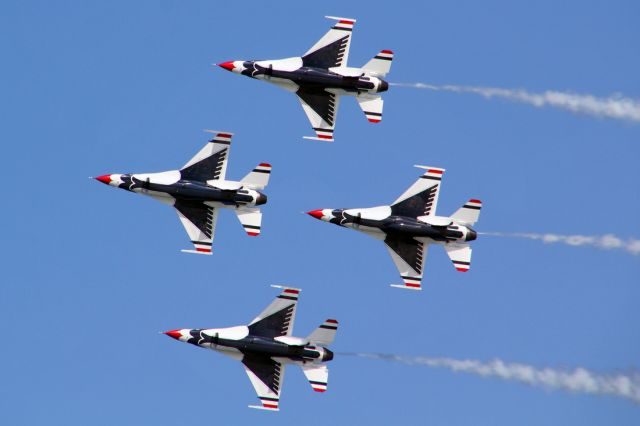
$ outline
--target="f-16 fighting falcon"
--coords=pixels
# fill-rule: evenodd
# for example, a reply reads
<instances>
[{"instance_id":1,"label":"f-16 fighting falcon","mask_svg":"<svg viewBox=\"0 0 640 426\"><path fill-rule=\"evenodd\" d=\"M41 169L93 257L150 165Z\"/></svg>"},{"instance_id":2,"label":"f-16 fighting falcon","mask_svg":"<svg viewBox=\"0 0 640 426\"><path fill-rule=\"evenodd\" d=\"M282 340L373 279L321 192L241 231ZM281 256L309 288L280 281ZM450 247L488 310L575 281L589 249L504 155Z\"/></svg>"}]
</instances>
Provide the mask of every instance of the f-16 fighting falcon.
<instances>
[{"instance_id":1,"label":"f-16 fighting falcon","mask_svg":"<svg viewBox=\"0 0 640 426\"><path fill-rule=\"evenodd\" d=\"M293 364L301 367L313 390L317 392L325 392L327 388L328 369L324 362L332 360L334 355L326 346L332 343L337 332L338 322L329 318L306 338L292 337L292 332L300 289L273 285L283 290L279 296L249 324L226 328L198 329L178 329L163 333L177 340L204 348L216 350L241 362L255 390L262 405L248 407L274 411L278 411L284 373L286 364Z\"/></svg>"},{"instance_id":2,"label":"f-16 fighting falcon","mask_svg":"<svg viewBox=\"0 0 640 426\"><path fill-rule=\"evenodd\" d=\"M229 71L275 84L297 95L308 118L317 136L304 138L319 140L332 141L336 118L341 96L346 95L354 96L369 122L378 123L382 120L383 101L380 94L388 89L389 84L382 79L390 70L393 54L391 50L383 50L361 68L347 67L352 30L356 21L352 19L326 16L338 22L301 57L272 60L229 61L217 65Z\"/></svg>"},{"instance_id":3,"label":"f-16 fighting falcon","mask_svg":"<svg viewBox=\"0 0 640 426\"><path fill-rule=\"evenodd\" d=\"M181 169L156 173L130 174L108 174L94 178L105 184L148 196L174 207L194 246L195 250L181 250L188 253L211 254L219 208L233 209L248 235L255 236L260 235L262 214L258 207L267 202L267 196L259 191L267 186L272 166L263 162L238 182L225 180L230 145L233 134L228 132L207 131L215 136L188 162Z\"/></svg>"},{"instance_id":4,"label":"f-16 fighting falcon","mask_svg":"<svg viewBox=\"0 0 640 426\"><path fill-rule=\"evenodd\" d=\"M422 290L421 283L423 275L423 265L427 256L428 245L436 243L442 245L458 271L465 272L470 269L471 249L468 243L477 238L477 232L470 227L477 222L482 204L480 200L471 199L450 217L436 216L436 210L441 180L445 169L425 166L415 166L425 170L424 174L395 201L389 206L382 206L370 208L340 209L324 209L311 211L307 214L323 221L360 231L384 242L405 284L391 286L405 289Z\"/></svg>"}]
</instances>

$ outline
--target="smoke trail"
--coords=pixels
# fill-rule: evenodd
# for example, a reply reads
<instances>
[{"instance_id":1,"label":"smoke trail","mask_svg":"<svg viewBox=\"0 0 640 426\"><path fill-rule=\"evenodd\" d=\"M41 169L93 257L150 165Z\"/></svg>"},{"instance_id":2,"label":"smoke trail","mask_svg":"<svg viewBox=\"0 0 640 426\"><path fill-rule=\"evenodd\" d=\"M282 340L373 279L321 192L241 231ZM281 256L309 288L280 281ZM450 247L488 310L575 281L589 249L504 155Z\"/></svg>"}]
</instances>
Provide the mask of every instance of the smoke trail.
<instances>
[{"instance_id":1,"label":"smoke trail","mask_svg":"<svg viewBox=\"0 0 640 426\"><path fill-rule=\"evenodd\" d=\"M640 123L640 101L618 95L612 95L606 98L599 98L594 96L554 91L546 91L542 93L531 93L521 89L510 89L476 86L442 85L433 85L422 83L390 83L394 86L460 93L473 93L489 98L497 97L525 103L538 107L549 106L589 115L634 121Z\"/></svg>"},{"instance_id":2,"label":"smoke trail","mask_svg":"<svg viewBox=\"0 0 640 426\"><path fill-rule=\"evenodd\" d=\"M617 249L622 249L632 255L640 255L640 240L631 239L623 240L613 235L609 234L600 236L566 235L527 233L505 233L489 232L487 233L479 233L483 235L522 238L535 240L539 240L545 243L561 243L573 246L582 246L586 245L608 250Z\"/></svg>"},{"instance_id":3,"label":"smoke trail","mask_svg":"<svg viewBox=\"0 0 640 426\"><path fill-rule=\"evenodd\" d=\"M408 357L391 354L371 353L342 353L338 355L353 356L397 362L409 365L421 365L436 368L446 368L454 372L464 372L486 377L494 377L509 381L517 381L531 386L552 389L559 389L571 392L604 395L611 395L628 399L636 403L640 403L640 375L636 373L631 375L617 374L603 374L595 373L579 366L572 371L549 368L539 369L529 365L517 363L506 363L498 358L488 362L474 360L462 360L447 358L421 357Z\"/></svg>"}]
</instances>

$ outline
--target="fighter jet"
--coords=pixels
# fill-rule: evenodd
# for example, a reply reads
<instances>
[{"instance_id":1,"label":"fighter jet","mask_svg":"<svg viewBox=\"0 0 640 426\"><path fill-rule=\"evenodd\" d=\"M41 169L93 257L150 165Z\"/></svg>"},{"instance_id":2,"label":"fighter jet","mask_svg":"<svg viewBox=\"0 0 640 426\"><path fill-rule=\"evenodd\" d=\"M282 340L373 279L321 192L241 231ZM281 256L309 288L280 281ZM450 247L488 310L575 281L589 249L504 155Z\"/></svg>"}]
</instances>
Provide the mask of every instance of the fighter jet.
<instances>
[{"instance_id":1,"label":"fighter jet","mask_svg":"<svg viewBox=\"0 0 640 426\"><path fill-rule=\"evenodd\" d=\"M423 273L423 265L427 256L427 251L430 244L441 244L458 271L465 272L470 269L471 249L468 243L477 238L477 232L471 227L478 221L482 202L473 198L449 217L437 216L436 213L440 184L445 169L425 166L415 166L427 171L390 206L382 206L370 208L340 209L321 209L308 212L312 217L341 226L362 232L384 242L405 284L392 284L392 287L420 290Z\"/></svg>"},{"instance_id":2,"label":"fighter jet","mask_svg":"<svg viewBox=\"0 0 640 426\"><path fill-rule=\"evenodd\" d=\"M216 223L220 208L233 209L249 237L260 235L262 214L258 207L267 202L267 196L259 191L267 186L272 166L262 162L239 182L225 180L229 150L233 133L228 132L208 131L215 136L189 161L181 169L156 173L128 174L108 174L94 178L108 185L148 196L174 207L194 246L194 250L182 250L182 252L211 255Z\"/></svg>"},{"instance_id":3,"label":"fighter jet","mask_svg":"<svg viewBox=\"0 0 640 426\"><path fill-rule=\"evenodd\" d=\"M272 287L283 289L279 296L249 324L226 328L196 329L177 329L163 333L175 339L204 348L216 350L241 362L258 396L261 405L249 405L250 408L278 411L286 363L300 366L314 391L323 392L327 391L328 369L324 363L333 359L333 352L326 347L332 343L337 332L338 322L330 318L305 338L293 337L292 332L300 289L273 285Z\"/></svg>"},{"instance_id":4,"label":"fighter jet","mask_svg":"<svg viewBox=\"0 0 640 426\"><path fill-rule=\"evenodd\" d=\"M355 19L325 16L338 22L301 57L272 60L229 61L217 65L229 71L275 84L297 95L308 118L317 136L313 137L305 136L306 139L333 141L333 133L341 96L346 95L354 96L369 122L378 123L382 120L383 100L379 94L389 89L388 83L382 79L390 70L393 54L391 50L383 50L361 68L347 67L352 30L355 23Z\"/></svg>"}]
</instances>

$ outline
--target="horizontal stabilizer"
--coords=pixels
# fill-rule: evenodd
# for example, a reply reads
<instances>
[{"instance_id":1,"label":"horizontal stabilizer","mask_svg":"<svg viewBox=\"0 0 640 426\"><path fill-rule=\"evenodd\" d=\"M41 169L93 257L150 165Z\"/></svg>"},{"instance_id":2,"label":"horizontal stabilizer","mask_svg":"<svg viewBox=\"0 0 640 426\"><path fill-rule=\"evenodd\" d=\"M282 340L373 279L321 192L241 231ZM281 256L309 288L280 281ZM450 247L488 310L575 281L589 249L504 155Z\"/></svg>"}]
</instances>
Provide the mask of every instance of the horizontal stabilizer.
<instances>
[{"instance_id":1,"label":"horizontal stabilizer","mask_svg":"<svg viewBox=\"0 0 640 426\"><path fill-rule=\"evenodd\" d=\"M261 163L256 167L240 181L244 186L254 189L263 189L268 185L272 166L267 163Z\"/></svg>"},{"instance_id":2,"label":"horizontal stabilizer","mask_svg":"<svg viewBox=\"0 0 640 426\"><path fill-rule=\"evenodd\" d=\"M369 122L376 123L380 122L382 119L383 103L383 99L378 95L362 95L356 97L358 104L364 113Z\"/></svg>"},{"instance_id":3,"label":"horizontal stabilizer","mask_svg":"<svg viewBox=\"0 0 640 426\"><path fill-rule=\"evenodd\" d=\"M243 208L235 210L235 211L239 220L241 223L246 233L250 236L258 236L261 231L261 226L262 214L260 210L256 208Z\"/></svg>"},{"instance_id":4,"label":"horizontal stabilizer","mask_svg":"<svg viewBox=\"0 0 640 426\"><path fill-rule=\"evenodd\" d=\"M456 270L462 272L466 272L470 269L472 249L468 244L462 244L452 243L444 246L446 252L449 257L452 261Z\"/></svg>"},{"instance_id":5,"label":"horizontal stabilizer","mask_svg":"<svg viewBox=\"0 0 640 426\"><path fill-rule=\"evenodd\" d=\"M482 201L475 199L471 199L462 207L455 212L455 213L450 217L458 222L461 222L466 224L471 225L475 224L479 219L480 211L482 207Z\"/></svg>"},{"instance_id":6,"label":"horizontal stabilizer","mask_svg":"<svg viewBox=\"0 0 640 426\"><path fill-rule=\"evenodd\" d=\"M326 365L313 365L303 364L301 367L305 375L312 387L314 391L319 392L324 392L327 390L328 376L329 372Z\"/></svg>"},{"instance_id":7,"label":"horizontal stabilizer","mask_svg":"<svg viewBox=\"0 0 640 426\"><path fill-rule=\"evenodd\" d=\"M388 50L383 50L362 67L366 71L370 74L380 77L384 77L388 73L389 73L394 55L392 51Z\"/></svg>"},{"instance_id":8,"label":"horizontal stabilizer","mask_svg":"<svg viewBox=\"0 0 640 426\"><path fill-rule=\"evenodd\" d=\"M328 319L308 336L307 339L310 343L325 346L330 345L333 341L337 332L338 326L338 321L334 319Z\"/></svg>"}]
</instances>

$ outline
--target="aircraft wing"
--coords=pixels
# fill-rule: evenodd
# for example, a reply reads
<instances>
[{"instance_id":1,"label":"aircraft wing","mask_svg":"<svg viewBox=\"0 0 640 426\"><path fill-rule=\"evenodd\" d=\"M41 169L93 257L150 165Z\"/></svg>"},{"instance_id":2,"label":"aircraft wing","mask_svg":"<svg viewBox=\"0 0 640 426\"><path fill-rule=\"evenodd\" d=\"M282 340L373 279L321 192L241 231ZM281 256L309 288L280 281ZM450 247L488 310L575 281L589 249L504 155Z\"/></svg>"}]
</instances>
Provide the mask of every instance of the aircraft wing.
<instances>
[{"instance_id":1,"label":"aircraft wing","mask_svg":"<svg viewBox=\"0 0 640 426\"><path fill-rule=\"evenodd\" d=\"M218 214L218 209L206 205L200 202L196 202L176 200L174 207L176 208L178 215L194 246L195 250L182 250L182 252L212 255L212 246Z\"/></svg>"},{"instance_id":2,"label":"aircraft wing","mask_svg":"<svg viewBox=\"0 0 640 426\"><path fill-rule=\"evenodd\" d=\"M444 246L446 252L449 257L453 263L456 270L462 272L466 272L470 269L472 249L468 244L462 243L449 243Z\"/></svg>"},{"instance_id":3,"label":"aircraft wing","mask_svg":"<svg viewBox=\"0 0 640 426\"><path fill-rule=\"evenodd\" d=\"M304 136L306 139L310 139L328 141L333 141L333 134L335 125L335 121L340 101L340 96L326 91L322 89L316 89L300 87L296 93L307 116L317 136L313 137Z\"/></svg>"},{"instance_id":4,"label":"aircraft wing","mask_svg":"<svg viewBox=\"0 0 640 426\"><path fill-rule=\"evenodd\" d=\"M393 284L392 287L416 290L421 290L421 282L422 278L423 264L426 258L428 246L412 238L401 239L387 236L384 241L389 252L403 280L404 284L400 285Z\"/></svg>"},{"instance_id":5,"label":"aircraft wing","mask_svg":"<svg viewBox=\"0 0 640 426\"><path fill-rule=\"evenodd\" d=\"M274 411L279 411L279 399L281 387L285 369L285 364L274 360L268 356L248 353L244 355L242 362L246 372L253 386L262 405L258 406L250 405L250 408L262 409Z\"/></svg>"},{"instance_id":6,"label":"aircraft wing","mask_svg":"<svg viewBox=\"0 0 640 426\"><path fill-rule=\"evenodd\" d=\"M334 67L339 67L346 66L348 59L352 29L356 21L354 19L334 17L327 16L327 18L339 21L317 42L302 56L303 66L308 67L327 69Z\"/></svg>"},{"instance_id":7,"label":"aircraft wing","mask_svg":"<svg viewBox=\"0 0 640 426\"><path fill-rule=\"evenodd\" d=\"M392 214L402 216L415 218L421 216L435 215L438 200L440 184L445 169L425 166L415 166L425 169L425 173L395 201L391 204Z\"/></svg>"},{"instance_id":8,"label":"aircraft wing","mask_svg":"<svg viewBox=\"0 0 640 426\"><path fill-rule=\"evenodd\" d=\"M225 180L229 149L233 133L225 132L209 131L214 134L212 139L180 170L181 176L184 179L199 181L203 182L211 180Z\"/></svg>"},{"instance_id":9,"label":"aircraft wing","mask_svg":"<svg viewBox=\"0 0 640 426\"><path fill-rule=\"evenodd\" d=\"M295 288L275 286L283 289L279 296L252 321L248 326L250 334L259 336L272 338L280 336L290 336L292 332L295 319L296 309L300 290Z\"/></svg>"}]
</instances>

